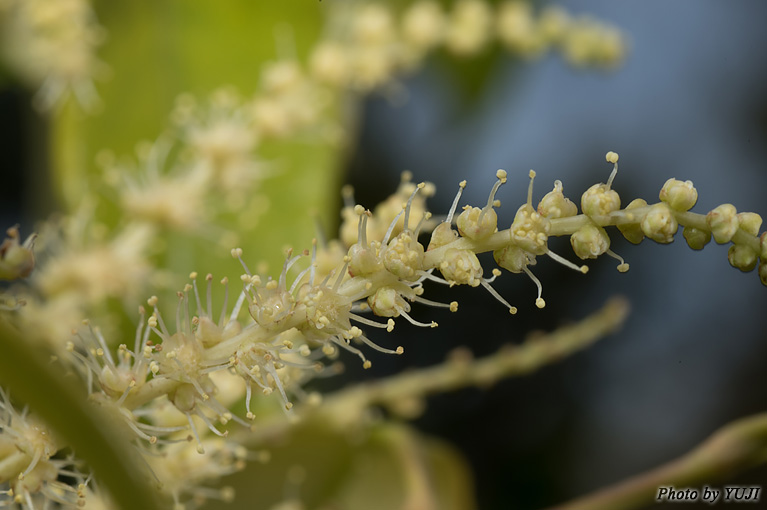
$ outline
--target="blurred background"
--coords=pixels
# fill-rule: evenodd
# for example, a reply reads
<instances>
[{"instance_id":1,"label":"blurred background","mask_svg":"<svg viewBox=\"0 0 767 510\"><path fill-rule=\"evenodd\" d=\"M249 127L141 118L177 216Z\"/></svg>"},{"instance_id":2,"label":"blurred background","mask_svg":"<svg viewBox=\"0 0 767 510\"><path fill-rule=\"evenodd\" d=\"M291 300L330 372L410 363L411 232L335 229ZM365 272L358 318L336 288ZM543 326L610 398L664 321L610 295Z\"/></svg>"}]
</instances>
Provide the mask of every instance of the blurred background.
<instances>
[{"instance_id":1,"label":"blurred background","mask_svg":"<svg viewBox=\"0 0 767 510\"><path fill-rule=\"evenodd\" d=\"M681 236L671 245L662 246L648 240L634 247L613 230L611 247L631 264L629 273L618 274L615 261L604 257L591 263L588 276L579 275L541 256L533 270L543 283L546 309L534 308L535 285L523 275L503 274L493 286L521 311L512 317L483 290L427 288L432 299L460 301L458 314L439 314L423 307L416 313L424 321L433 317L442 327L433 331L410 328L412 337L403 341L408 355L389 362L386 371L401 370L401 365L425 366L440 360L452 346L468 345L476 355L489 354L506 342L519 343L531 330L549 330L598 308L611 294L627 295L633 311L622 331L579 354L523 379L508 380L489 390L467 390L430 399L427 414L416 422L421 431L449 439L470 460L481 509L537 509L608 485L684 454L723 424L767 408L767 339L762 318L767 305L767 294L754 273L744 274L728 265L726 247L712 243L700 252L692 252ZM446 212L462 179L469 180L461 203L484 204L498 167L509 171L509 182L500 189L499 226L508 226L527 193L527 170L536 169L535 201L552 189L554 179L563 180L565 195L579 203L580 194L594 183L605 182L611 168L603 159L609 149L621 154L615 186L625 204L637 197L653 201L668 177L693 181L699 192L698 213L728 202L767 218L767 33L763 28L767 4L757 1L728 4L714 1L612 2L579 0L566 3L571 12L590 12L614 23L628 33L631 49L625 64L614 72L576 71L554 56L527 65L498 54L479 93L457 87L454 68L437 59L408 82L409 101L397 106L381 97L366 102L365 120L349 175L359 202L372 207L396 186L401 170L413 170L416 179L436 182L439 191L431 202L431 211ZM766 468L731 483L765 484ZM549 243L553 250L573 260L567 239Z\"/></svg>"},{"instance_id":2,"label":"blurred background","mask_svg":"<svg viewBox=\"0 0 767 510\"><path fill-rule=\"evenodd\" d=\"M591 262L588 276L574 273L541 256L534 271L544 284L545 310L534 308L535 286L523 275L504 274L493 286L520 311L513 316L481 289L426 288L431 300L460 302L458 314L447 314L415 305L414 315L421 321L437 320L442 327L432 331L397 325L406 356L376 358L371 372L351 366L344 376L323 383L326 389L438 362L454 347L466 345L478 356L490 354L503 344L521 342L531 331L548 330L581 318L618 293L629 298L633 311L623 330L590 348L528 377L506 381L489 389L460 391L429 399L426 413L413 424L425 434L443 438L456 446L471 467L480 509L533 509L552 505L624 479L682 455L725 423L767 408L767 340L763 319L767 296L755 273L742 274L727 264L727 248L712 243L701 252L690 251L681 237L667 247L647 240L635 247L612 231L612 249L625 257L632 270L620 275L607 257ZM429 208L438 214L448 210L460 180L469 180L461 203L484 204L498 168L509 171L509 182L500 190L499 226L507 227L526 195L528 169L536 169L535 201L551 189L555 178L563 181L566 195L575 201L592 184L605 181L612 167L603 160L608 149L620 153L620 169L614 185L625 204L638 196L653 202L668 177L694 181L699 193L697 213L727 202L767 218L767 30L767 4L760 0L744 0L736 4L710 0L618 2L575 0L566 3L571 13L589 12L622 28L630 38L630 53L623 67L613 72L575 71L554 55L531 63L510 59L500 51L491 54L481 70L438 54L405 83L406 96L395 101L377 94L366 99L359 134L347 164L345 181L354 186L358 202L371 208L395 190L402 170L412 170L415 180L433 181L439 189ZM0 87L0 225L22 224L23 237L52 209L46 187L45 121L32 112L29 93L9 80ZM727 484L765 484L767 469L762 468ZM554 251L573 259L566 239L549 244ZM765 497L748 508L767 508Z\"/></svg>"}]
</instances>

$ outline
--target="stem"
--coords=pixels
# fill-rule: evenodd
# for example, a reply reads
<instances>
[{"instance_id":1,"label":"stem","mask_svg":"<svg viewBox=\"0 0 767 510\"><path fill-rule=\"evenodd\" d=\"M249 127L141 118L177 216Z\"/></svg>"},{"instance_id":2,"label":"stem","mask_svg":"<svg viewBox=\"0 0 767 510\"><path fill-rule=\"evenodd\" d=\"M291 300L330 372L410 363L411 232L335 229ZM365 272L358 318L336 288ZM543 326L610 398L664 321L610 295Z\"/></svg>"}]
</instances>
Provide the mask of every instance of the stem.
<instances>
[{"instance_id":1,"label":"stem","mask_svg":"<svg viewBox=\"0 0 767 510\"><path fill-rule=\"evenodd\" d=\"M519 346L511 346L484 358L473 360L466 356L456 357L439 365L381 379L372 383L357 385L326 396L321 407L316 409L303 405L294 409L298 416L308 419L320 418L344 430L351 424L358 423L360 414L370 407L376 405L389 405L396 407L397 402L471 386L486 386L508 377L526 375L548 364L558 361L579 350L583 349L620 327L628 315L629 309L627 301L622 298L613 298L599 310L576 324L564 327L546 335L529 339ZM266 444L288 432L292 421L281 414L274 414L261 420L256 430L242 433L237 436L243 443L254 446Z\"/></svg>"},{"instance_id":2,"label":"stem","mask_svg":"<svg viewBox=\"0 0 767 510\"><path fill-rule=\"evenodd\" d=\"M687 487L731 478L741 472L767 462L767 413L762 413L732 422L720 429L689 453L657 468L564 504L550 508L549 510L626 510L638 508L651 504L656 501L658 488L662 486Z\"/></svg>"},{"instance_id":3,"label":"stem","mask_svg":"<svg viewBox=\"0 0 767 510\"><path fill-rule=\"evenodd\" d=\"M363 409L377 404L390 405L404 399L411 399L472 386L486 386L508 377L528 374L584 348L618 328L628 315L629 305L623 298L613 298L600 310L577 324L559 329L543 337L530 339L520 346L510 346L492 355L476 360L465 357L449 360L439 365L382 379L372 383L357 385L328 397L323 408L328 412L336 415L349 413L352 408Z\"/></svg>"},{"instance_id":4,"label":"stem","mask_svg":"<svg viewBox=\"0 0 767 510\"><path fill-rule=\"evenodd\" d=\"M593 223L603 227L641 223L653 205L633 209L616 211L604 216L596 216L590 217L583 214L565 218L551 219L549 236L569 236L584 226ZM424 259L424 269L435 267L443 260L446 251L452 248L459 249L468 249L476 253L492 251L515 243L511 242L510 229L497 231L487 239L477 242L464 238L460 238L448 244L426 252ZM687 226L710 232L706 219L706 215L696 213L673 211L675 218L681 227ZM733 242L748 246L759 254L760 248L760 241L758 237L749 234L739 229L733 237Z\"/></svg>"}]
</instances>

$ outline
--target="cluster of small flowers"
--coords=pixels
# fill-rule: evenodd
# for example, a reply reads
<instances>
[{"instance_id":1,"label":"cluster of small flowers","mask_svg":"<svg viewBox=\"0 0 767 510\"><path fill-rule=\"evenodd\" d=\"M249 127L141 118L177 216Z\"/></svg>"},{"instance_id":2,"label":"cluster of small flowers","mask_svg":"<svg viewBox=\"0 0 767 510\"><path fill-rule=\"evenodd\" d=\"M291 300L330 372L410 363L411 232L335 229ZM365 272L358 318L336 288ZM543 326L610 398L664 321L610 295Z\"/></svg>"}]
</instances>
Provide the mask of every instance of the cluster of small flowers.
<instances>
[{"instance_id":1,"label":"cluster of small flowers","mask_svg":"<svg viewBox=\"0 0 767 510\"><path fill-rule=\"evenodd\" d=\"M77 463L71 458L54 458L60 447L53 434L37 417L26 410L18 411L12 404L7 394L0 387L0 507L7 508L17 503L29 509L40 508L48 508L45 502L53 501L69 507L83 507L89 490L89 478L79 471ZM65 483L58 478L62 476L74 481L73 485Z\"/></svg>"},{"instance_id":2,"label":"cluster of small flowers","mask_svg":"<svg viewBox=\"0 0 767 510\"><path fill-rule=\"evenodd\" d=\"M344 4L343 22L336 23L326 40L316 46L310 57L310 72L319 82L331 86L366 91L386 84L398 73L416 68L427 54L442 45L451 53L460 56L472 56L482 51L497 38L508 51L529 58L540 56L550 49L558 49L572 65L611 66L621 61L626 51L625 41L617 29L589 18L573 18L561 8L547 7L536 13L529 2L517 0L505 1L494 7L489 3L479 0L460 0L454 3L450 12L446 12L438 1L422 0L409 5L397 18L390 7L380 3L364 4L354 9Z\"/></svg>"},{"instance_id":3,"label":"cluster of small flowers","mask_svg":"<svg viewBox=\"0 0 767 510\"><path fill-rule=\"evenodd\" d=\"M488 279L476 254L491 251L498 266L514 273L526 273L539 288L535 303L543 308L542 285L530 269L541 254L584 274L588 267L577 265L550 251L547 245L550 236L569 236L574 253L583 261L605 254L618 259L621 273L629 267L611 248L606 226L616 226L630 242L639 243L645 236L659 243L670 243L681 224L690 247L701 249L712 236L719 243L733 242L729 256L731 264L745 271L758 266L764 284L765 233L757 237L762 218L753 213L737 213L732 205L723 205L704 215L688 212L698 199L692 183L669 178L659 194L660 202L650 205L638 198L622 209L620 196L611 188L618 169L618 154L609 151L605 159L614 166L607 182L594 185L582 194L579 208L565 196L561 181L534 206L533 191L534 173L531 169L526 202L519 207L509 228L499 231L496 210L501 205L496 195L509 178L501 169L484 205L458 207L467 181L462 181L452 206L442 221L434 223L424 201L435 190L429 183L414 184L407 174L396 193L372 212L354 202L351 189L346 189L340 241L326 243L313 242L312 249L295 256L289 252L277 279L251 272L239 247L231 252L244 268L239 280L243 288L230 311L227 297L214 315L212 274L205 277L206 291L198 289L197 273L190 274L191 281L179 293L174 323L165 320L154 295L147 302L152 311L142 308L133 346L120 345L114 357L101 331L86 321L74 331L65 349L84 375L91 398L115 409L135 435L136 442L179 509L184 507L187 496L198 502L211 497L230 499L231 489L211 490L201 485L243 467L245 461L259 456L226 439L231 421L250 429L258 414L270 414L276 401L291 417L294 398L308 406L319 405L321 398L302 389L310 378L337 373L339 352L344 350L358 357L366 369L372 365L363 348L387 354L403 354L403 347L382 347L366 336L362 326L393 331L397 317L421 327L437 327L410 317L411 302L458 310L458 302L438 303L423 297L426 280L447 285L482 286L511 312L518 311L490 286L501 273L496 267ZM41 459L49 460L58 447L29 449L19 472L32 473ZM178 466L195 463L193 454L203 455L195 478ZM45 493L44 485L25 485L28 496ZM244 417L231 412L232 405L245 399ZM3 258L7 270L15 259L23 265L30 257ZM17 235L8 241L9 253L19 250ZM278 399L253 399L257 393L279 395ZM228 296L229 279L220 280ZM421 235L429 235L429 243L420 243Z\"/></svg>"},{"instance_id":4,"label":"cluster of small flowers","mask_svg":"<svg viewBox=\"0 0 767 510\"><path fill-rule=\"evenodd\" d=\"M104 72L104 65L96 56L96 50L104 40L104 30L98 23L89 2L85 0L2 0L0 4L0 49L7 64L39 91L34 101L40 109L48 109L56 105L70 90L84 107L93 109L98 103L98 97L94 88L93 79Z\"/></svg>"}]
</instances>

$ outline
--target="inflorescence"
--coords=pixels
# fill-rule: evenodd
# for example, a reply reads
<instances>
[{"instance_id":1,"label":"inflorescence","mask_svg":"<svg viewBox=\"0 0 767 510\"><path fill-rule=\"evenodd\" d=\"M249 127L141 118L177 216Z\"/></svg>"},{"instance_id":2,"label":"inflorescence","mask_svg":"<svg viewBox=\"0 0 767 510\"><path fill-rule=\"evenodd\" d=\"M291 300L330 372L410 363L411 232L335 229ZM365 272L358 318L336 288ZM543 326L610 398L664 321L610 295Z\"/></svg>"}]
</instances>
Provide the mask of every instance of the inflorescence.
<instances>
[{"instance_id":1,"label":"inflorescence","mask_svg":"<svg viewBox=\"0 0 767 510\"><path fill-rule=\"evenodd\" d=\"M146 454L161 485L170 491L179 509L185 497L230 499L231 489L212 490L200 484L238 470L255 454L227 440L230 421L252 429L257 414L276 402L292 417L294 400L317 406L321 397L303 389L309 379L339 372L339 352L347 351L360 359L364 368L372 366L366 351L400 355L404 347L379 345L367 336L362 328L378 328L391 332L400 318L420 327L437 327L435 322L421 322L410 315L412 302L458 311L458 302L439 303L423 297L425 281L484 288L512 314L518 311L490 285L502 272L494 267L489 278L476 255L491 251L498 266L513 273L524 273L537 285L536 307L544 308L543 286L530 269L542 255L583 274L589 269L552 252L547 246L550 236L569 236L575 255L584 261L605 254L619 260L618 271L628 271L628 264L611 249L606 227L614 226L635 245L647 237L659 243L671 243L681 224L685 238L692 249L702 249L712 237L718 244L732 243L728 255L731 265L745 272L757 268L762 283L767 285L767 233L758 237L761 219L756 213L738 213L732 204L721 205L705 215L689 212L698 199L692 182L669 179L660 190L659 202L651 205L638 198L622 209L620 195L611 187L618 170L618 154L609 151L605 159L614 166L606 183L596 184L583 193L579 207L565 196L561 181L534 206L533 187L535 172L530 170L526 202L519 207L509 228L499 230L496 210L500 205L497 195L510 176L501 169L484 205L459 207L466 181L462 181L445 219L434 222L424 200L435 191L431 184L411 182L407 174L396 193L373 212L354 202L351 189L346 189L340 242L313 242L311 248L296 255L289 249L279 277L273 278L250 271L241 248L230 250L243 269L238 279L242 288L230 309L228 277L220 280L226 295L220 307L213 306L213 275L205 275L205 289L200 289L195 271L177 298L175 318L164 316L154 295L141 307L133 346L120 345L114 355L102 332L87 321L74 330L65 350L84 376L91 397L114 409L134 434L139 449ZM0 462L1 481L17 480L4 494L33 502L39 493L75 501L84 497L87 479L75 471L71 460L50 460L59 448L25 413L18 414L3 393L0 409L4 414L0 443L26 441L30 445L12 453L14 463ZM32 259L31 240L22 246L14 229L0 259L6 272L24 272ZM189 449L211 457L200 477L186 479L174 466L183 459L191 463ZM57 473L70 473L81 482L78 490L62 489L56 482ZM231 412L232 404L245 400L244 417ZM278 394L278 400L256 401L255 395ZM30 476L40 471L40 482L30 483Z\"/></svg>"}]
</instances>

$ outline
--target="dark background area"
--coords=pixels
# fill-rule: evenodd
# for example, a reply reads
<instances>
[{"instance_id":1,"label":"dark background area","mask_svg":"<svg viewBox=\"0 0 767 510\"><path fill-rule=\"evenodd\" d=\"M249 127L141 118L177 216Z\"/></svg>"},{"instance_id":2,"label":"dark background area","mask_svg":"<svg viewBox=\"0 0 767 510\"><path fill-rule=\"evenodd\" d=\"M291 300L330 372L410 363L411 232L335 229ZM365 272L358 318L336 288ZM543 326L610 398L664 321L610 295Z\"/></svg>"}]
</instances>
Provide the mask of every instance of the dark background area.
<instances>
[{"instance_id":1,"label":"dark background area","mask_svg":"<svg viewBox=\"0 0 767 510\"><path fill-rule=\"evenodd\" d=\"M612 230L612 249L627 258L632 270L620 275L611 259L592 261L588 276L578 275L541 256L534 272L543 281L547 308L539 310L534 307L535 287L524 275L504 274L493 286L520 311L512 317L482 289L427 287L427 297L439 301L460 301L457 315L416 306L413 313L420 321L438 320L438 330L422 330L398 323L399 342L406 347L406 357L375 357L373 371L349 370L349 379L365 379L442 361L453 347L467 345L478 356L494 352L501 344L521 342L531 330L549 330L587 315L615 293L629 297L633 311L623 330L581 353L528 377L506 381L486 390L464 390L429 399L427 413L414 423L422 432L444 438L458 447L473 469L480 509L535 509L575 497L649 469L684 454L724 424L767 408L767 338L764 327L767 293L754 272L744 275L727 264L727 248L712 243L699 253L688 248L681 237L666 247L647 241L634 247ZM603 156L609 149L620 153L620 169L614 186L626 204L638 196L654 202L666 178L692 179L701 195L694 211L704 212L726 201L767 218L767 31L767 4L759 0L732 2L694 0L627 2L579 0L566 4L572 12L590 12L623 28L630 37L631 51L623 68L610 73L572 70L555 55L531 64L513 62L499 53L480 93L470 97L452 82L454 70L438 57L406 83L409 100L398 106L377 95L367 100L357 148L349 166L348 182L355 186L357 201L371 208L396 188L401 170L412 170L416 180L428 180L438 185L438 195L429 201L432 212L447 212L460 179L469 180L462 203L484 204L497 168L507 169L510 179L500 192L499 226L506 228L526 194L528 168L537 170L535 201L549 191L555 178L564 181L566 195L578 203L582 191L610 175ZM37 171L44 159L39 147L29 150L30 132L39 137L45 126L31 113L29 95L11 84L0 90L0 219L3 226L21 222L24 238L32 229L31 210L44 211L46 182ZM762 468L733 480L709 485L760 484L767 490L767 469ZM567 239L550 243L553 250L573 260ZM767 495L760 503L733 508L767 508ZM686 504L684 508L710 508L703 504ZM494 266L484 258L486 274Z\"/></svg>"},{"instance_id":2,"label":"dark background area","mask_svg":"<svg viewBox=\"0 0 767 510\"><path fill-rule=\"evenodd\" d=\"M449 289L427 284L426 297L443 302L460 301L456 315L416 306L413 314L423 321L437 320L441 327L431 331L397 325L398 342L406 346L406 356L373 362L378 374L439 362L454 346L467 345L477 355L487 355L506 343L520 343L531 330L551 330L597 309L610 295L628 296L633 311L623 330L587 350L528 377L506 381L488 390L465 390L429 399L428 412L415 423L423 432L445 438L459 447L472 466L481 509L534 509L564 501L647 470L682 455L727 422L766 410L767 402L767 339L761 318L767 306L767 295L755 272L744 274L728 266L726 247L712 243L699 253L688 248L680 233L673 244L662 246L648 240L634 247L613 228L612 249L626 258L632 270L620 275L609 257L591 262L588 276L578 275L542 256L533 270L544 284L545 310L534 308L535 286L526 276L505 273L493 286L520 311L514 317L482 289ZM695 212L705 212L724 202L767 217L767 33L763 29L767 4L756 1L735 4L709 1L611 3L585 0L566 4L571 12L590 12L625 29L632 47L626 63L615 72L578 71L554 56L530 64L513 62L501 54L478 97L467 98L439 57L407 83L410 100L399 107L378 96L368 100L359 144L348 175L359 202L371 208L396 188L401 170L412 170L416 179L436 182L439 194L430 201L431 211L446 213L461 179L469 180L461 203L484 204L498 167L509 171L509 183L500 189L499 228L507 228L526 195L528 169L536 169L535 203L560 179L573 202L592 184L605 181L612 167L603 160L608 149L620 153L620 169L614 186L625 204L639 196L653 203L667 178L692 179L700 193ZM767 484L767 469L763 468L727 482L709 485ZM566 238L549 243L553 250L574 260ZM766 496L748 508L767 508ZM483 259L486 275L494 265ZM684 508L710 508L701 502Z\"/></svg>"}]
</instances>

